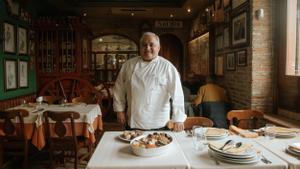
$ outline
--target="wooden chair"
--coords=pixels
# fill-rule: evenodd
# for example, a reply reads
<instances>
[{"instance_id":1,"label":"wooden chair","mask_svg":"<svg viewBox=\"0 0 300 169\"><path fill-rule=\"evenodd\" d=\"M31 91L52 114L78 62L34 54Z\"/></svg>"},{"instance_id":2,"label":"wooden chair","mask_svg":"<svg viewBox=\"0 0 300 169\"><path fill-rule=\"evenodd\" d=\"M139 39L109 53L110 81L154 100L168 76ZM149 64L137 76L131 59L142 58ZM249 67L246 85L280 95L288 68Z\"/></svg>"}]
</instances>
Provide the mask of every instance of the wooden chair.
<instances>
[{"instance_id":1,"label":"wooden chair","mask_svg":"<svg viewBox=\"0 0 300 169\"><path fill-rule=\"evenodd\" d=\"M247 109L249 110L232 110L228 112L227 117L228 122L229 120L230 125L234 125L240 128L247 129L254 129L259 128L265 125L264 116L263 118L263 113L259 111L253 110Z\"/></svg>"},{"instance_id":2,"label":"wooden chair","mask_svg":"<svg viewBox=\"0 0 300 169\"><path fill-rule=\"evenodd\" d=\"M24 117L26 117L29 115L28 111L21 109L14 109L16 110L2 111L0 113L0 119L3 120L2 127L0 130L3 134L0 134L0 154L1 152L0 159L0 168L2 168L4 155L5 156L23 156L23 161L22 168L25 169L28 167L28 141L25 135L24 122ZM15 120L19 121L17 122L19 123L12 122Z\"/></svg>"},{"instance_id":3,"label":"wooden chair","mask_svg":"<svg viewBox=\"0 0 300 169\"><path fill-rule=\"evenodd\" d=\"M80 97L76 97L72 99L72 103L81 103L92 104L96 104L97 102L98 101L94 98L89 96L78 96Z\"/></svg>"},{"instance_id":4,"label":"wooden chair","mask_svg":"<svg viewBox=\"0 0 300 169\"><path fill-rule=\"evenodd\" d=\"M44 112L45 124L45 129L46 133L47 141L49 145L49 151L51 166L51 168L53 168L54 156L55 152L61 152L58 157L64 156L62 157L64 158L68 156L74 157L75 161L74 162L74 169L77 169L78 163L78 150L83 147L84 147L84 143L79 143L76 136L74 120L79 119L80 115L79 113L70 111L66 112L60 112L46 111ZM67 123L71 125L71 135L67 135L67 129L64 123ZM53 122L54 123L50 123L50 118ZM73 152L71 153L65 153L67 152Z\"/></svg>"},{"instance_id":5,"label":"wooden chair","mask_svg":"<svg viewBox=\"0 0 300 169\"><path fill-rule=\"evenodd\" d=\"M44 102L48 104L59 104L62 100L64 98L57 96L39 96L42 97L42 102Z\"/></svg>"},{"instance_id":6,"label":"wooden chair","mask_svg":"<svg viewBox=\"0 0 300 169\"><path fill-rule=\"evenodd\" d=\"M184 123L184 125L185 129L189 129L188 130L192 129L194 125L200 125L206 127L212 127L213 125L213 121L208 118L204 117L187 117L187 118Z\"/></svg>"}]
</instances>

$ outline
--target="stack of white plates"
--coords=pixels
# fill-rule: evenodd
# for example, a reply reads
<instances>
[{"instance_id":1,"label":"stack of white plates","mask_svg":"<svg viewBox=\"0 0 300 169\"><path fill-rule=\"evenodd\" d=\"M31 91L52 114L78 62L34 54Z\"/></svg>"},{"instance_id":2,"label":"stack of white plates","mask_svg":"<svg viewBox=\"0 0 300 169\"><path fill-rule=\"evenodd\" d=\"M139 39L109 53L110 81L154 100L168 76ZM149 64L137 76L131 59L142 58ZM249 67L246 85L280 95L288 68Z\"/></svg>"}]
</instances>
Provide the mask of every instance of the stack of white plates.
<instances>
[{"instance_id":1,"label":"stack of white plates","mask_svg":"<svg viewBox=\"0 0 300 169\"><path fill-rule=\"evenodd\" d=\"M206 138L209 140L214 140L223 139L227 137L229 133L228 130L220 128L206 128Z\"/></svg>"},{"instance_id":2,"label":"stack of white plates","mask_svg":"<svg viewBox=\"0 0 300 169\"><path fill-rule=\"evenodd\" d=\"M209 144L209 150L212 156L218 160L229 163L242 164L250 164L257 163L260 159L260 157L257 152L253 147L253 146L247 143L242 143L242 146L239 148L233 148L235 147L230 148L230 145L225 147L223 150L220 150L220 146L215 146L218 145L224 145L226 141L223 141L223 142L216 144ZM240 150L242 151L237 151Z\"/></svg>"},{"instance_id":3,"label":"stack of white plates","mask_svg":"<svg viewBox=\"0 0 300 169\"><path fill-rule=\"evenodd\" d=\"M280 138L288 138L295 137L297 134L296 130L282 127L278 127L277 126L273 127L270 127L265 130L265 132L270 132L275 134L275 137Z\"/></svg>"},{"instance_id":4,"label":"stack of white plates","mask_svg":"<svg viewBox=\"0 0 300 169\"><path fill-rule=\"evenodd\" d=\"M299 156L300 156L300 142L298 143L294 143L290 145L286 148L286 151L294 155Z\"/></svg>"}]
</instances>

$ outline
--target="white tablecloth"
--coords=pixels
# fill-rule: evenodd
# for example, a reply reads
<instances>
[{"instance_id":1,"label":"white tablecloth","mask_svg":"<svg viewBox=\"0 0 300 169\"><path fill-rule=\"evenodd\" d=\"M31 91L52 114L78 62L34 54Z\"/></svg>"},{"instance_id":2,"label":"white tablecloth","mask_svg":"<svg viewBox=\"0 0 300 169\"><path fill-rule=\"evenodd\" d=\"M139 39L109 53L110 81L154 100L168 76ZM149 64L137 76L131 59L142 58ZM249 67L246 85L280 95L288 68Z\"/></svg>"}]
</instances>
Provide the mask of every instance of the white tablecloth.
<instances>
[{"instance_id":1,"label":"white tablecloth","mask_svg":"<svg viewBox=\"0 0 300 169\"><path fill-rule=\"evenodd\" d=\"M12 109L24 109L28 111L29 111L29 116L25 118L24 119L24 123L35 123L37 128L38 127L42 124L43 124L43 112L48 110L51 111L74 111L79 113L80 114L80 118L75 120L75 122L84 122L88 124L89 124L89 128L88 128L90 132L94 132L93 125L92 125L94 121L97 116L101 115L101 110L99 105L97 104L89 104L87 105L83 103L84 104L75 104L73 105L71 104L67 106L57 105L53 105L43 104L38 106L38 108L36 107L22 106L22 105L11 108ZM41 111L37 111L37 109L42 109Z\"/></svg>"},{"instance_id":2,"label":"white tablecloth","mask_svg":"<svg viewBox=\"0 0 300 169\"><path fill-rule=\"evenodd\" d=\"M117 138L122 132L105 132L92 157L87 166L88 169L116 169L123 168L128 169L145 168L154 169L159 168L163 169L174 168L178 169L182 168L201 169L286 169L289 165L284 161L266 149L261 145L257 143L252 139L247 139L236 136L230 136L225 139L233 139L239 141L247 142L253 144L255 148L261 151L265 157L273 163L269 164L266 164L260 161L255 164L233 164L221 162L219 160L219 166L216 162L208 153L207 148L205 150L199 151L194 150L193 145L192 137L186 135L186 133L182 132L177 133L169 132L172 136L174 140L174 148L167 154L155 157L140 157L133 154L128 143L121 141Z\"/></svg>"},{"instance_id":3,"label":"white tablecloth","mask_svg":"<svg viewBox=\"0 0 300 169\"><path fill-rule=\"evenodd\" d=\"M254 145L254 147L262 152L264 156L268 158L272 163L270 164L266 164L262 162L261 161L255 164L234 164L226 163L218 161L219 163L218 165L215 160L211 157L210 156L208 152L208 147L201 151L196 151L193 146L193 144L192 137L183 132L179 132L181 133L175 133L176 138L180 145L191 167L191 169L213 169L211 168L218 169L252 169L258 169L256 168L265 169L283 169L287 168L287 163L282 160L275 155L270 152L262 147L262 146L250 139L245 139L235 135L227 137L226 139L231 139L244 142L248 142Z\"/></svg>"},{"instance_id":4,"label":"white tablecloth","mask_svg":"<svg viewBox=\"0 0 300 169\"><path fill-rule=\"evenodd\" d=\"M293 138L277 138L270 140L266 139L268 138L262 137L256 138L255 141L263 146L267 149L275 154L282 159L288 163L288 168L291 169L300 169L300 160L299 160L295 157L286 153L285 150L288 145L293 143L300 142L300 137L298 133L298 136ZM298 158L300 158L299 156Z\"/></svg>"},{"instance_id":5,"label":"white tablecloth","mask_svg":"<svg viewBox=\"0 0 300 169\"><path fill-rule=\"evenodd\" d=\"M119 140L118 137L122 132L105 132L92 157L89 162L87 166L88 169L120 169L118 168L127 169L188 169L189 167L188 163L179 145L175 138L173 143L171 149L171 151L159 156L155 157L142 157L134 155L130 148L130 143ZM168 133L174 138L173 132Z\"/></svg>"}]
</instances>

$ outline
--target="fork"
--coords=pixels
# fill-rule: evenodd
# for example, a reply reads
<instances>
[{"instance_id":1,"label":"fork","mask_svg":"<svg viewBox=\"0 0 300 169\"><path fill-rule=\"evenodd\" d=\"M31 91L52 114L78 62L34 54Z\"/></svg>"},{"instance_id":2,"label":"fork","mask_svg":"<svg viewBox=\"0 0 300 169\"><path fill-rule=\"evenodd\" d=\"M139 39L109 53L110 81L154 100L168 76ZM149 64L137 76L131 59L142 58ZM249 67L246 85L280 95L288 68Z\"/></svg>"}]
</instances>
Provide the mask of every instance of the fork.
<instances>
[{"instance_id":1,"label":"fork","mask_svg":"<svg viewBox=\"0 0 300 169\"><path fill-rule=\"evenodd\" d=\"M260 157L262 157L261 160L263 162L266 164L270 164L273 163L269 160L263 155Z\"/></svg>"}]
</instances>

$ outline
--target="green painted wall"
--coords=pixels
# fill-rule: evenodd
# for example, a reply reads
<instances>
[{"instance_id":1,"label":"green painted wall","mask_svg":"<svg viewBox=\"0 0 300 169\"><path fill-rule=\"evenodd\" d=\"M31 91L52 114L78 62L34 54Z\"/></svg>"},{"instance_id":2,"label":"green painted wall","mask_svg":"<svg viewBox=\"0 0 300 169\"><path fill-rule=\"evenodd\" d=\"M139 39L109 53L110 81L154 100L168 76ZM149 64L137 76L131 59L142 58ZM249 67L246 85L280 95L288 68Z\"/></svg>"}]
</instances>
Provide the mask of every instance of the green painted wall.
<instances>
[{"instance_id":1,"label":"green painted wall","mask_svg":"<svg viewBox=\"0 0 300 169\"><path fill-rule=\"evenodd\" d=\"M16 33L18 25L28 30L30 30L30 25L26 22L16 17L11 16L6 8L5 0L0 0L0 25L1 23L0 32L0 64L0 79L1 77L0 86L0 100L2 100L25 95L33 93L35 93L37 89L36 82L36 75L35 68L31 70L30 65L28 61L28 68L29 72L28 77L28 83L29 87L27 88L18 88L14 90L5 91L4 67L4 60L7 59L12 59L17 61L20 59L24 60L29 61L31 56L25 55L19 56L17 52L13 54L8 54L3 52L3 23L5 22L9 22L9 23L14 25L15 29L15 38L17 38ZM34 2L24 7L34 18L35 16L35 9L38 9L34 6Z\"/></svg>"}]
</instances>

